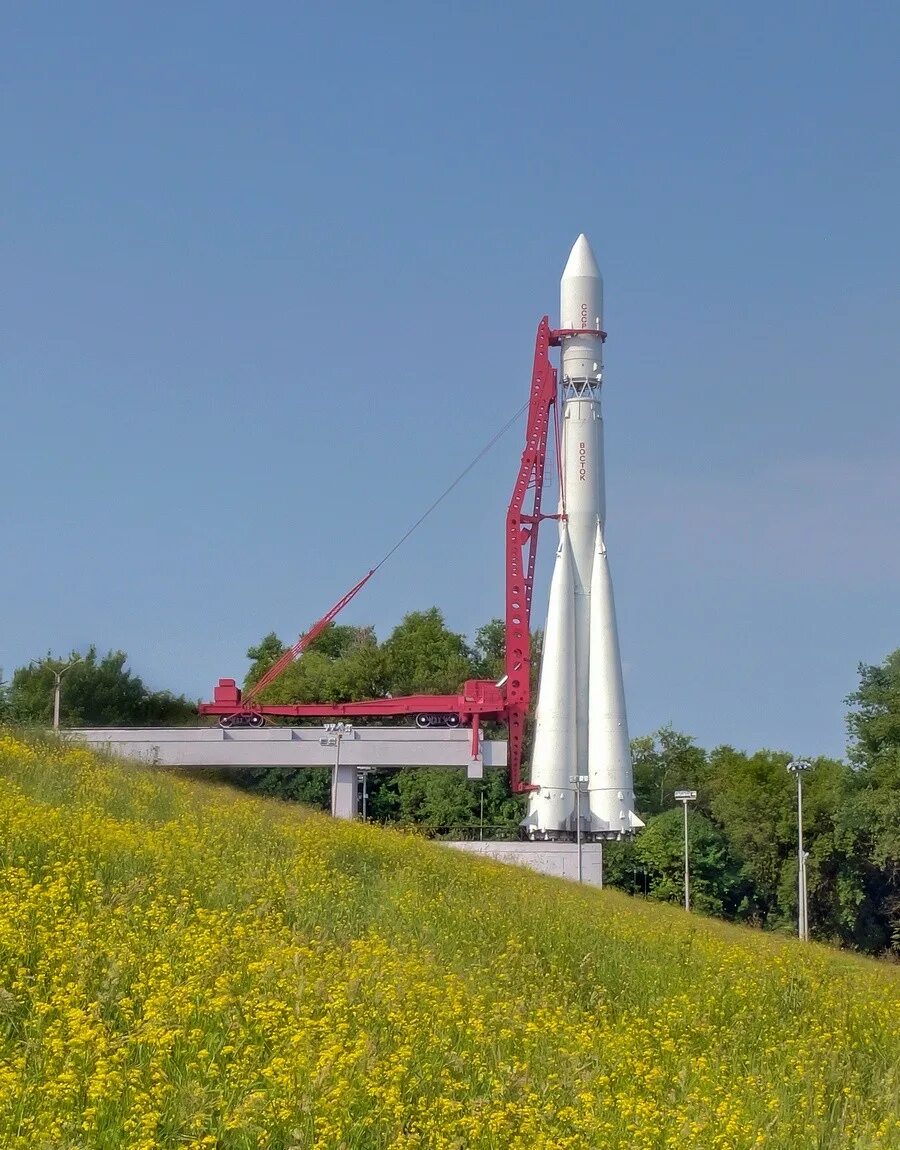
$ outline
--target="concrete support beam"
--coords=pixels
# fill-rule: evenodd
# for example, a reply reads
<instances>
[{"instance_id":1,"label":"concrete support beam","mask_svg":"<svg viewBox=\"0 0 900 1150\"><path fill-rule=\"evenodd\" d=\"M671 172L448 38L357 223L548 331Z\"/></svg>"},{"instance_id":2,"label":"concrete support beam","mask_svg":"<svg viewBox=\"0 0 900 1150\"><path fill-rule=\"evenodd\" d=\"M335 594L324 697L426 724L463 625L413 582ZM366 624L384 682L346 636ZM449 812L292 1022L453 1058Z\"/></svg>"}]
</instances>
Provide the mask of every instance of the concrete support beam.
<instances>
[{"instance_id":1,"label":"concrete support beam","mask_svg":"<svg viewBox=\"0 0 900 1150\"><path fill-rule=\"evenodd\" d=\"M239 769L248 767L285 768L334 767L336 760L340 762L332 788L332 806L335 817L352 818L357 815L357 771L361 769L380 770L410 768L454 767L466 770L468 779L483 779L484 767L505 768L508 748L505 741L479 739L476 755L472 754L472 730L442 728L421 730L415 727L347 727L341 732L340 753L336 755L336 730L340 723L322 726L242 728L199 727L193 728L90 728L62 730L60 734L117 756L166 767Z\"/></svg>"}]
</instances>

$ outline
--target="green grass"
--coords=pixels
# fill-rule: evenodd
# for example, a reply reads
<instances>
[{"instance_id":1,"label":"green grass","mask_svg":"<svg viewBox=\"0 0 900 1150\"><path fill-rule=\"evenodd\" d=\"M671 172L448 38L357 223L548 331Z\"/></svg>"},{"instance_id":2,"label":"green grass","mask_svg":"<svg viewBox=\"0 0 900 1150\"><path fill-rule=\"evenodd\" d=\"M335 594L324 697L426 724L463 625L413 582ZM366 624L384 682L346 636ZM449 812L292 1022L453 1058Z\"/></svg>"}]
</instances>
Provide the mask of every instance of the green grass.
<instances>
[{"instance_id":1,"label":"green grass","mask_svg":"<svg viewBox=\"0 0 900 1150\"><path fill-rule=\"evenodd\" d=\"M273 1147L579 1150L583 1148L900 1148L900 972L894 967L684 914L678 910L551 880L377 828L335 822L278 802L100 760L85 751L0 737L0 1147L29 1148Z\"/></svg>"}]
</instances>

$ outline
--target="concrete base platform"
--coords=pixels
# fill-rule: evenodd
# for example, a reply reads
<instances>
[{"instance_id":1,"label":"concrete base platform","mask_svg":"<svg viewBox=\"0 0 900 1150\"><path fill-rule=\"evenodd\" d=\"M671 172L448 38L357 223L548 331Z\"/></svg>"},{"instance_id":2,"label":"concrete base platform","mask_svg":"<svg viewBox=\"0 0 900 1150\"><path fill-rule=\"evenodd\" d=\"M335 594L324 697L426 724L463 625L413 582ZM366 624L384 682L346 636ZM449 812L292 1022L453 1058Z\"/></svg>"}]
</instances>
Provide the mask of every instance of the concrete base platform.
<instances>
[{"instance_id":1,"label":"concrete base platform","mask_svg":"<svg viewBox=\"0 0 900 1150\"><path fill-rule=\"evenodd\" d=\"M513 865L523 866L541 873L574 881L578 879L578 852L576 843L516 841L455 841L442 844L452 848ZM582 843L583 883L602 888L603 843Z\"/></svg>"}]
</instances>

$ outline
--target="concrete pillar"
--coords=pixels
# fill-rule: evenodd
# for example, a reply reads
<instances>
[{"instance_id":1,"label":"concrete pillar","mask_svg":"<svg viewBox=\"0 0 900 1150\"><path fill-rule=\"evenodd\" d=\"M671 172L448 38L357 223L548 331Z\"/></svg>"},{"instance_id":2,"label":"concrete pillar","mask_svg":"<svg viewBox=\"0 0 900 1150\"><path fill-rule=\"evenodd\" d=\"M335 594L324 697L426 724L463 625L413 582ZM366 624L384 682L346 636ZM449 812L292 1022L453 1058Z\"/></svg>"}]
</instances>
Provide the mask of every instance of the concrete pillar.
<instances>
[{"instance_id":1,"label":"concrete pillar","mask_svg":"<svg viewBox=\"0 0 900 1150\"><path fill-rule=\"evenodd\" d=\"M341 763L333 770L334 774L332 790L332 817L343 819L355 819L358 814L358 768L354 765Z\"/></svg>"}]
</instances>

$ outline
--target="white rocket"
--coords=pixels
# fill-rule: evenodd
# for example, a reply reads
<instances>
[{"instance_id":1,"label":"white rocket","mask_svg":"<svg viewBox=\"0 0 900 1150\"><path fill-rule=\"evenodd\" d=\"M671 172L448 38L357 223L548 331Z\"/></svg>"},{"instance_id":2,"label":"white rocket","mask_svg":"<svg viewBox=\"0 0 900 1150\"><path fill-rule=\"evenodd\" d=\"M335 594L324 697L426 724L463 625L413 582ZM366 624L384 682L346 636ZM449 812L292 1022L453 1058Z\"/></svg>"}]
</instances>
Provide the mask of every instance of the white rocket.
<instances>
[{"instance_id":1,"label":"white rocket","mask_svg":"<svg viewBox=\"0 0 900 1150\"><path fill-rule=\"evenodd\" d=\"M537 706L531 777L534 786L524 827L532 839L570 839L576 836L576 809L580 808L582 836L590 839L621 838L644 825L634 812L633 776L614 603L605 542L605 494L601 403L603 328L603 282L587 237L582 233L573 246L561 279L560 330L579 333L561 337L559 376L562 415L560 519L559 544L551 583Z\"/></svg>"}]
</instances>

